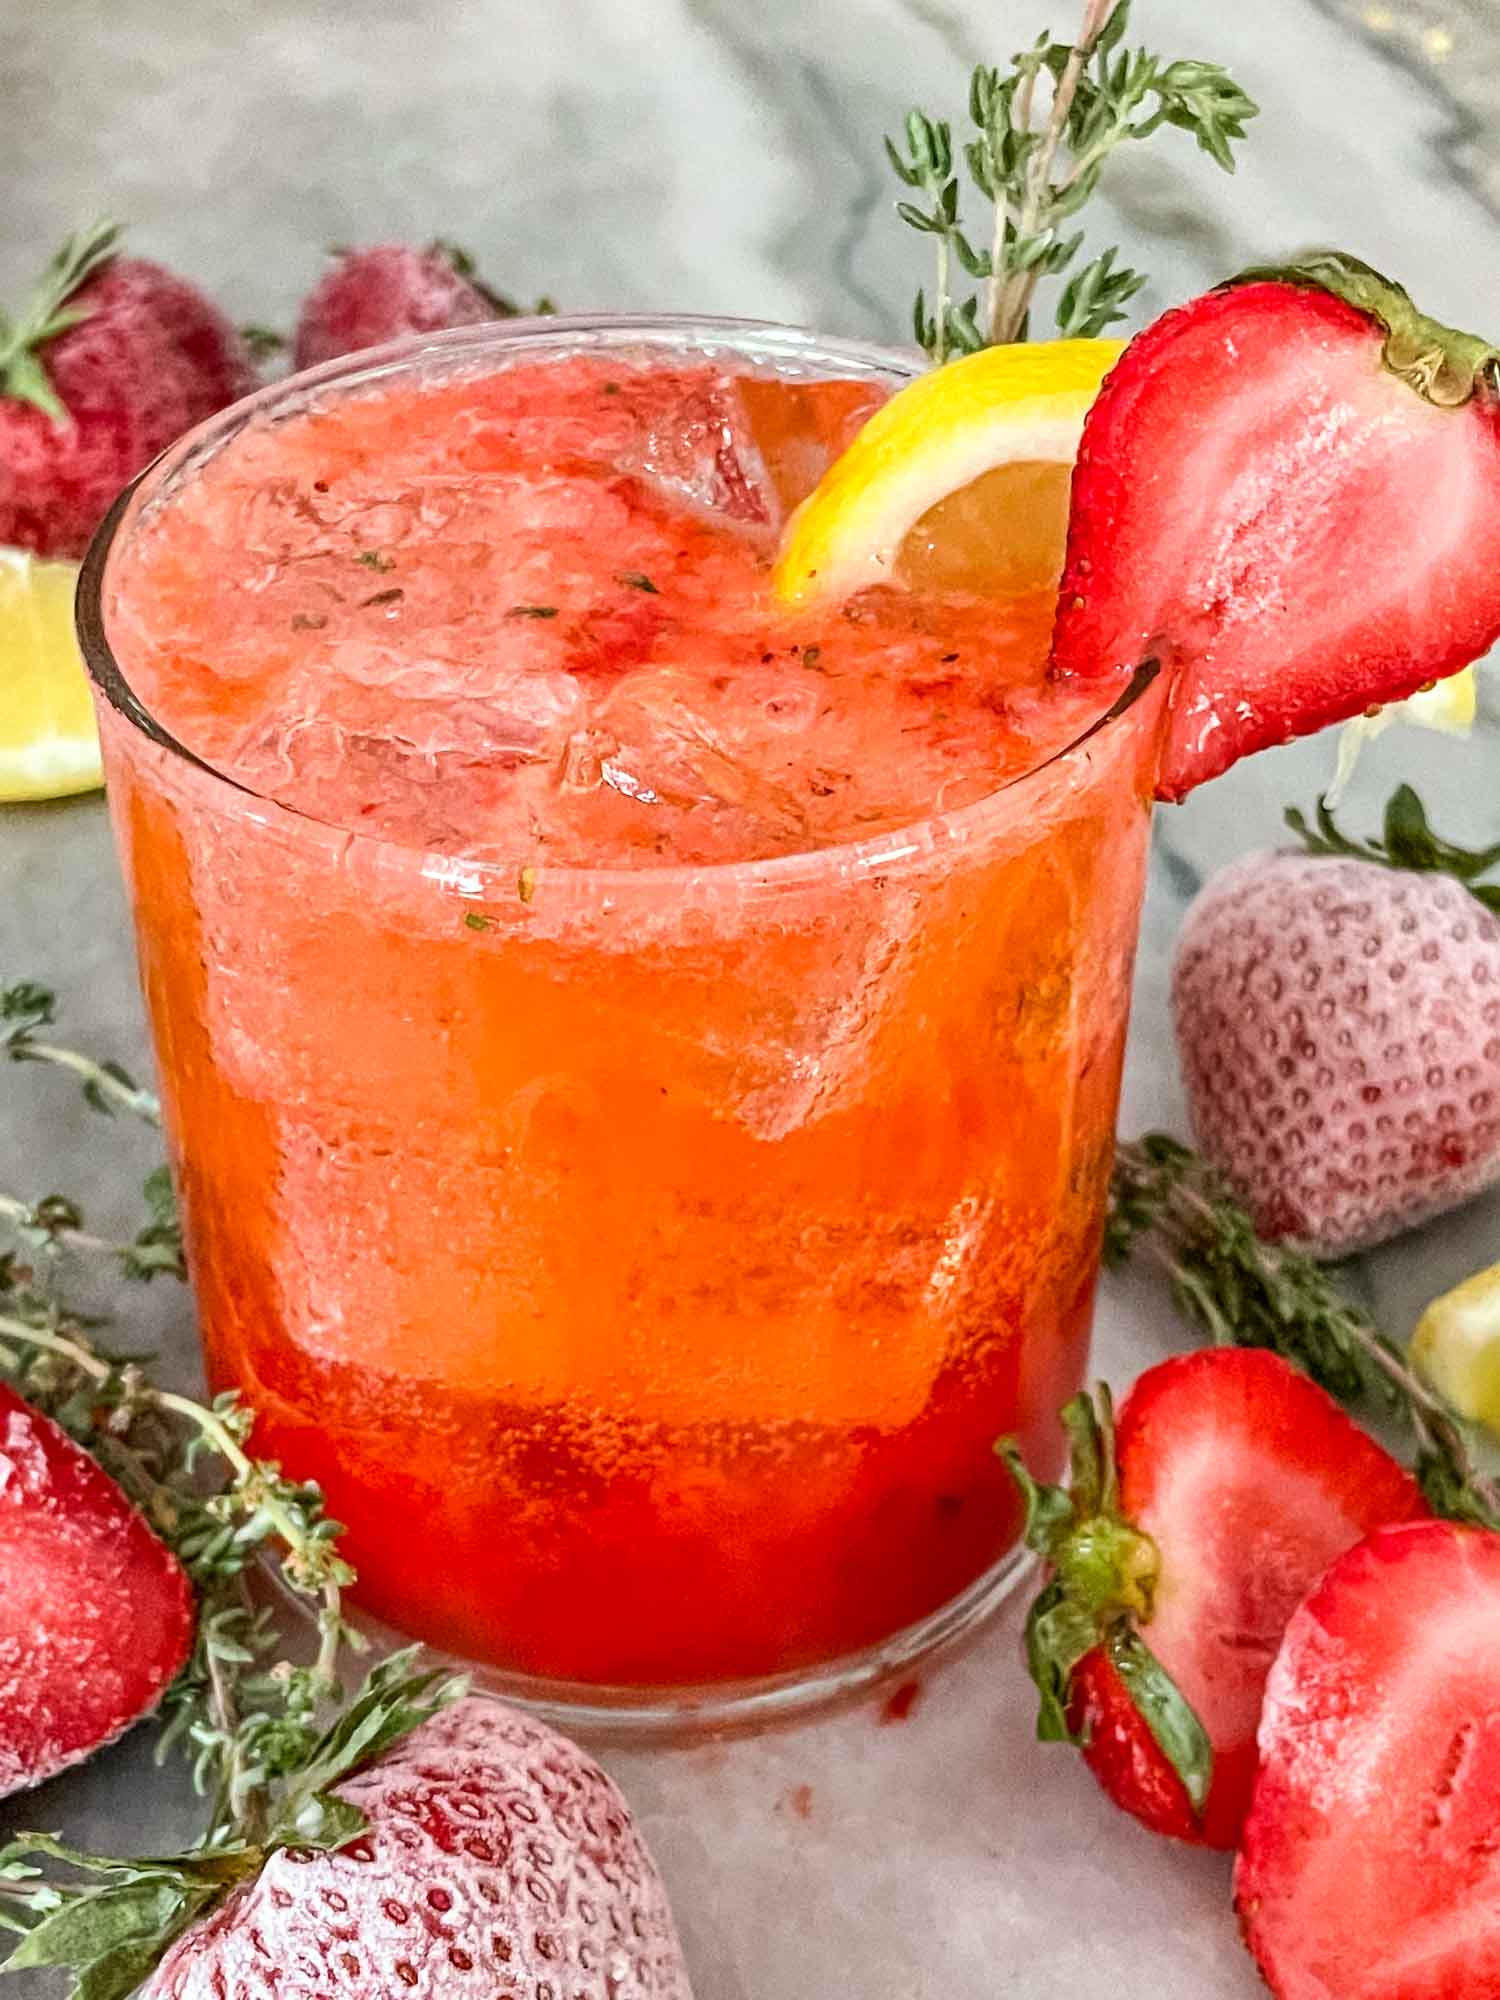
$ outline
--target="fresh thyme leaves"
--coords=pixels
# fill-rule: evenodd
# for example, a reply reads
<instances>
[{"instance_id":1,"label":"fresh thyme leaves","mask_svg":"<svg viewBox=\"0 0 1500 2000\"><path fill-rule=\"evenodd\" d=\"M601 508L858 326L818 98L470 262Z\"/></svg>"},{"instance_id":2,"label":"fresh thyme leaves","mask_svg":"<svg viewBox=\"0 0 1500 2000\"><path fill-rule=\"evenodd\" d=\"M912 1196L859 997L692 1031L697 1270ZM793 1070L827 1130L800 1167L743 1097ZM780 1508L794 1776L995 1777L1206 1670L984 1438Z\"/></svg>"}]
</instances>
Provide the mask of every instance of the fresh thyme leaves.
<instances>
[{"instance_id":1,"label":"fresh thyme leaves","mask_svg":"<svg viewBox=\"0 0 1500 2000\"><path fill-rule=\"evenodd\" d=\"M1477 879L1500 865L1500 843L1481 850L1466 850L1443 839L1431 828L1421 798L1409 784L1400 784L1392 794L1385 809L1382 835L1364 843L1344 833L1336 824L1326 796L1318 799L1313 826L1299 809L1288 808L1283 818L1311 854L1354 858L1399 870L1449 873L1462 883L1486 908L1500 915L1500 882L1482 883Z\"/></svg>"},{"instance_id":2,"label":"fresh thyme leaves","mask_svg":"<svg viewBox=\"0 0 1500 2000\"><path fill-rule=\"evenodd\" d=\"M92 1451L176 1554L198 1590L200 1606L194 1653L164 1702L160 1755L180 1745L192 1759L196 1784L210 1801L206 1843L261 1842L283 1807L277 1802L322 1741L327 1714L341 1701L340 1670L346 1655L362 1646L343 1618L343 1593L353 1575L338 1553L339 1524L327 1517L320 1491L252 1454L252 1416L231 1393L204 1404L154 1384L138 1359L112 1353L95 1338L98 1322L70 1305L61 1291L69 1252L112 1263L130 1279L184 1274L180 1231L169 1175L160 1167L145 1182L146 1218L128 1242L91 1235L78 1205L59 1194L32 1200L0 1192L0 1300L0 1374ZM122 1070L51 1042L57 1003L47 988L22 981L0 989L0 1049L16 1060L52 1063L80 1077L89 1100L103 1113L125 1108L156 1124L156 1101ZM316 1629L316 1653L310 1664L287 1658L272 1613L252 1594L250 1569L264 1553L276 1561L285 1589L308 1604Z\"/></svg>"},{"instance_id":3,"label":"fresh thyme leaves","mask_svg":"<svg viewBox=\"0 0 1500 2000\"><path fill-rule=\"evenodd\" d=\"M616 580L622 585L653 595L660 595L659 588L649 576L640 572L625 572L618 575Z\"/></svg>"},{"instance_id":4,"label":"fresh thyme leaves","mask_svg":"<svg viewBox=\"0 0 1500 2000\"><path fill-rule=\"evenodd\" d=\"M552 619L558 617L558 608L554 606L523 604L519 604L509 608L505 615L509 618L541 620Z\"/></svg>"},{"instance_id":5,"label":"fresh thyme leaves","mask_svg":"<svg viewBox=\"0 0 1500 2000\"><path fill-rule=\"evenodd\" d=\"M396 565L394 559L377 550L362 550L355 559L360 565L379 573L387 573L395 569Z\"/></svg>"},{"instance_id":6,"label":"fresh thyme leaves","mask_svg":"<svg viewBox=\"0 0 1500 2000\"><path fill-rule=\"evenodd\" d=\"M1400 1349L1343 1295L1327 1269L1300 1252L1263 1242L1218 1175L1194 1151L1161 1133L1117 1146L1104 1248L1105 1263L1117 1267L1142 1250L1168 1275L1179 1310L1215 1344L1268 1347L1301 1368L1346 1404L1372 1406L1402 1421L1416 1446L1416 1474L1430 1506L1446 1517L1500 1528L1500 1481L1481 1468L1471 1430L1413 1369Z\"/></svg>"},{"instance_id":7,"label":"fresh thyme leaves","mask_svg":"<svg viewBox=\"0 0 1500 2000\"><path fill-rule=\"evenodd\" d=\"M1076 42L1061 42L1045 32L1005 70L980 64L972 73L968 109L973 135L961 147L969 181L993 208L988 242L976 242L964 229L951 124L914 109L905 120L904 148L886 139L887 156L899 181L924 199L898 201L897 212L909 226L936 239L936 278L931 302L919 290L914 309L914 336L934 361L1027 337L1037 285L1069 270L1083 245L1083 231L1064 228L1096 191L1108 158L1126 141L1145 140L1165 124L1188 132L1222 169L1234 171L1233 147L1258 108L1220 65L1194 60L1165 61L1146 50L1123 50L1130 0L1089 0ZM1112 246L1072 273L1055 303L1057 330L1068 337L1094 337L1124 316L1124 306L1146 279L1118 262ZM955 267L983 286L982 294L955 297Z\"/></svg>"},{"instance_id":8,"label":"fresh thyme leaves","mask_svg":"<svg viewBox=\"0 0 1500 2000\"><path fill-rule=\"evenodd\" d=\"M54 1023L56 1002L53 992L33 982L20 981L0 990L0 1052L17 1061L37 1061L66 1069L80 1078L87 1101L106 1116L122 1108L154 1125L160 1122L159 1104L154 1094L139 1087L125 1069L115 1062L97 1062L73 1050L48 1041L40 1032Z\"/></svg>"}]
</instances>

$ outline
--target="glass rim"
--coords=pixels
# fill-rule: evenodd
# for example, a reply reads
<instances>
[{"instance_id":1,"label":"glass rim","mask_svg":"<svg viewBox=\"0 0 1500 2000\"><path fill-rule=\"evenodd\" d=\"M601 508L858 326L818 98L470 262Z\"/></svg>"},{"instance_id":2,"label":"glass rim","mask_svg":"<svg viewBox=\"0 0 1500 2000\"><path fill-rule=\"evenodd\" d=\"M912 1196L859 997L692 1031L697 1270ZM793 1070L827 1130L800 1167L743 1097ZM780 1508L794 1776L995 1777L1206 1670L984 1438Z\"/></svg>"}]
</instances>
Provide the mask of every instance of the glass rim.
<instances>
[{"instance_id":1,"label":"glass rim","mask_svg":"<svg viewBox=\"0 0 1500 2000\"><path fill-rule=\"evenodd\" d=\"M514 880L518 864L554 881L620 891L674 880L797 882L825 872L876 870L936 844L968 840L996 810L1071 758L1133 707L1161 673L1158 659L1144 658L1115 700L1072 738L1039 762L955 809L934 811L867 837L754 858L639 866L572 864L522 854L501 861L434 849L328 820L255 789L210 762L173 734L135 693L114 654L105 630L104 593L111 558L123 535L165 482L221 448L257 413L323 384L353 387L405 372L426 356L482 356L510 348L658 346L668 351L737 354L745 358L827 363L849 375L913 380L926 366L919 349L819 334L812 329L756 318L694 314L604 313L579 315L518 316L408 337L345 355L263 385L187 431L123 487L92 538L81 565L75 597L75 627L84 662L96 692L125 723L180 764L261 813L358 846L361 851L398 856L468 885Z\"/></svg>"}]
</instances>

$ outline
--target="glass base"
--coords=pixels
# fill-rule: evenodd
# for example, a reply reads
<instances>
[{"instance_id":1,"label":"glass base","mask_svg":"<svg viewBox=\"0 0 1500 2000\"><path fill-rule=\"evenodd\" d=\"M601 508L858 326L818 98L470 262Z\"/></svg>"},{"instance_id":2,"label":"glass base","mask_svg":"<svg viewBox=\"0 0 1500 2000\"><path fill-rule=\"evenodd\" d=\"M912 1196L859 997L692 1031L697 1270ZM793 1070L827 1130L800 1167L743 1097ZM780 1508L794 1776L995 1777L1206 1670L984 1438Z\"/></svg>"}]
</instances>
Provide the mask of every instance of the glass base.
<instances>
[{"instance_id":1,"label":"glass base","mask_svg":"<svg viewBox=\"0 0 1500 2000\"><path fill-rule=\"evenodd\" d=\"M551 1680L468 1660L427 1647L428 1657L469 1675L476 1690L501 1698L588 1744L631 1746L685 1744L708 1738L743 1734L803 1719L811 1713L845 1705L959 1647L974 1636L1017 1587L1035 1559L1018 1547L953 1599L926 1618L875 1645L833 1661L761 1678L685 1687L621 1687ZM381 1651L411 1643L409 1637L350 1606L350 1621Z\"/></svg>"}]
</instances>

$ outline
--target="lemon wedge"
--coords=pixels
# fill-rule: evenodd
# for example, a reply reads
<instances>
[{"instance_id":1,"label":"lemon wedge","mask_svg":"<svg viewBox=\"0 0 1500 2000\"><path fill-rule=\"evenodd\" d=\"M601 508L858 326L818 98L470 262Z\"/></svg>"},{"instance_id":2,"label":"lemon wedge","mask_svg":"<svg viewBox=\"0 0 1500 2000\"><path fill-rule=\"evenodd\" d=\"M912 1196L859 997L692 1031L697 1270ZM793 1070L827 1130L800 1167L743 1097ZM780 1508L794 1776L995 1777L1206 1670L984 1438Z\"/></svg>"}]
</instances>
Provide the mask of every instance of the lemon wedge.
<instances>
[{"instance_id":1,"label":"lemon wedge","mask_svg":"<svg viewBox=\"0 0 1500 2000\"><path fill-rule=\"evenodd\" d=\"M788 606L840 598L872 584L897 579L1013 594L1055 584L1062 560L1070 472L1087 409L1125 343L1100 339L1025 343L988 348L916 378L876 411L787 523L773 575L775 595Z\"/></svg>"},{"instance_id":2,"label":"lemon wedge","mask_svg":"<svg viewBox=\"0 0 1500 2000\"><path fill-rule=\"evenodd\" d=\"M1500 1434L1500 1263L1474 1274L1429 1305L1418 1323L1410 1349L1415 1367L1462 1415Z\"/></svg>"},{"instance_id":3,"label":"lemon wedge","mask_svg":"<svg viewBox=\"0 0 1500 2000\"><path fill-rule=\"evenodd\" d=\"M21 550L0 548L0 802L43 799L94 789L103 782L98 741L87 678L74 634L73 599L78 567L73 563L38 559Z\"/></svg>"}]
</instances>

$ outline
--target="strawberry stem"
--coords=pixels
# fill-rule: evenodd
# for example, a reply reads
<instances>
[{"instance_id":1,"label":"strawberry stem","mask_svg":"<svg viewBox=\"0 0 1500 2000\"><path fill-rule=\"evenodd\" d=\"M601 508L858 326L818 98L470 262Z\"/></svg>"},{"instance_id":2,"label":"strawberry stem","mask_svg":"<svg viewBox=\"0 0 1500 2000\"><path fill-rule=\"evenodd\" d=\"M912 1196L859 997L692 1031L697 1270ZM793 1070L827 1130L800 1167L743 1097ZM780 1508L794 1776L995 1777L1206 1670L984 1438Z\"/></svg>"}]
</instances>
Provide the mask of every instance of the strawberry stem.
<instances>
[{"instance_id":1,"label":"strawberry stem","mask_svg":"<svg viewBox=\"0 0 1500 2000\"><path fill-rule=\"evenodd\" d=\"M1432 829L1420 797L1408 783L1397 787L1385 807L1382 836L1364 843L1345 834L1336 823L1326 795L1319 796L1315 810L1315 828L1298 808L1287 808L1283 820L1310 854L1351 858L1401 871L1446 873L1457 879L1487 910L1500 915L1500 882L1482 883L1477 879L1500 865L1500 842L1481 850L1468 850L1445 840Z\"/></svg>"},{"instance_id":2,"label":"strawberry stem","mask_svg":"<svg viewBox=\"0 0 1500 2000\"><path fill-rule=\"evenodd\" d=\"M1199 1718L1138 1631L1151 1618L1161 1559L1154 1541L1120 1513L1112 1400L1108 1386L1100 1383L1093 1399L1082 1393L1065 1404L1060 1416L1070 1444L1070 1482L1068 1490L1034 1480L1013 1439L1002 1439L995 1448L1017 1482L1025 1505L1025 1544L1043 1557L1052 1574L1028 1612L1026 1638L1028 1669L1039 1693L1038 1740L1083 1743L1072 1723L1074 1673L1085 1658L1102 1648L1159 1748L1175 1770L1195 1814L1201 1814L1212 1778L1212 1747Z\"/></svg>"},{"instance_id":3,"label":"strawberry stem","mask_svg":"<svg viewBox=\"0 0 1500 2000\"><path fill-rule=\"evenodd\" d=\"M80 287L114 255L121 230L113 222L98 222L71 235L49 264L31 298L15 320L0 314L0 394L31 404L62 428L72 422L52 383L39 352L45 344L86 317L86 310L68 304Z\"/></svg>"},{"instance_id":4,"label":"strawberry stem","mask_svg":"<svg viewBox=\"0 0 1500 2000\"><path fill-rule=\"evenodd\" d=\"M1381 356L1384 367L1435 407L1454 408L1467 403L1483 383L1495 390L1500 350L1481 338L1450 327L1419 310L1403 287L1347 252L1315 251L1286 267L1256 267L1229 281L1230 285L1259 280L1279 281L1327 291L1375 320L1386 332Z\"/></svg>"}]
</instances>

